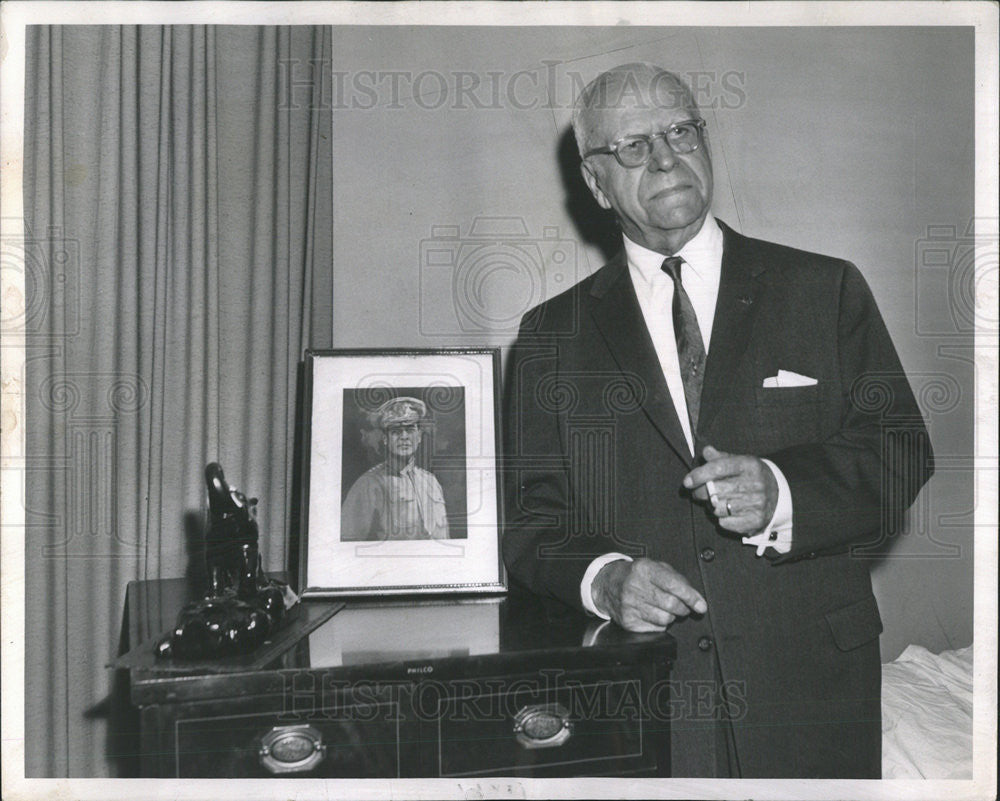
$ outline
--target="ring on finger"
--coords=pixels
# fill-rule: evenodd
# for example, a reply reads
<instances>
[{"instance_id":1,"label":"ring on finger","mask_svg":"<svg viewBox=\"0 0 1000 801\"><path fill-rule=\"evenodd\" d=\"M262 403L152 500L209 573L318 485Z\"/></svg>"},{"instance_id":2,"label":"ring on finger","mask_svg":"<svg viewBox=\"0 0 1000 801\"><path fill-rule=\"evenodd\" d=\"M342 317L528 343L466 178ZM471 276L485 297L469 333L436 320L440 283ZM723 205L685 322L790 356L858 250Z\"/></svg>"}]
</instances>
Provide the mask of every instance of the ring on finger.
<instances>
[{"instance_id":1,"label":"ring on finger","mask_svg":"<svg viewBox=\"0 0 1000 801\"><path fill-rule=\"evenodd\" d=\"M732 516L733 512L732 511L731 504L728 500L726 503L726 508L727 516Z\"/></svg>"}]
</instances>

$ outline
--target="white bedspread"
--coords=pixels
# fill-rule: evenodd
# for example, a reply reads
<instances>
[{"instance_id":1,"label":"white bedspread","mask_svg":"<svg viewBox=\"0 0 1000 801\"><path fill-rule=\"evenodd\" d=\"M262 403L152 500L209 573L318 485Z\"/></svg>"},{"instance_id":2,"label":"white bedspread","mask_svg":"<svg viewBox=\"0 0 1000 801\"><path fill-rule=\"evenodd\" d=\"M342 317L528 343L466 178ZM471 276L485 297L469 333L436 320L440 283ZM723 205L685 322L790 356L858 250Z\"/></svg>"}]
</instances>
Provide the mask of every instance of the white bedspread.
<instances>
[{"instance_id":1,"label":"white bedspread","mask_svg":"<svg viewBox=\"0 0 1000 801\"><path fill-rule=\"evenodd\" d=\"M883 665L882 705L883 721L883 778L972 779L972 772L973 651L972 646L935 655L922 646L910 645L894 662Z\"/></svg>"}]
</instances>

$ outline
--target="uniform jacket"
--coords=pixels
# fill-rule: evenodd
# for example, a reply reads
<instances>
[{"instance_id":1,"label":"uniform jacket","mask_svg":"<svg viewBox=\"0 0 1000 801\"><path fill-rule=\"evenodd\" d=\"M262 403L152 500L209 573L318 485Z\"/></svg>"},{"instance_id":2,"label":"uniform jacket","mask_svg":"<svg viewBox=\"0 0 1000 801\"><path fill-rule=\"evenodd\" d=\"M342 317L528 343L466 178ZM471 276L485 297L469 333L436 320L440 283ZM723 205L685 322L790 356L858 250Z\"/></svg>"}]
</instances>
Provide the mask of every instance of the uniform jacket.
<instances>
[{"instance_id":1,"label":"uniform jacket","mask_svg":"<svg viewBox=\"0 0 1000 801\"><path fill-rule=\"evenodd\" d=\"M349 490L341 511L342 528L341 541L367 540L434 539L447 539L449 532L444 497L440 484L433 474L410 463L398 473L391 470L385 461L363 473Z\"/></svg>"},{"instance_id":2,"label":"uniform jacket","mask_svg":"<svg viewBox=\"0 0 1000 801\"><path fill-rule=\"evenodd\" d=\"M923 420L869 289L857 269L848 262L744 237L720 222L725 237L722 271L695 441L730 452L770 458L788 478L793 504L793 545L788 555L763 557L718 526L707 509L689 499L680 482L694 465L635 296L623 252L584 281L526 314L511 358L507 398L508 509L502 552L512 578L532 590L580 607L579 581L593 557L611 550L665 561L683 574L707 599L708 613L677 621L668 629L679 644L672 675L675 703L670 714L674 776L713 775L717 740L703 686L721 687L731 716L740 776L861 777L880 775L880 673L878 636L882 628L866 561L848 550L894 527L932 471L932 456ZM764 389L762 382L782 369L817 379L814 386Z\"/></svg>"}]
</instances>

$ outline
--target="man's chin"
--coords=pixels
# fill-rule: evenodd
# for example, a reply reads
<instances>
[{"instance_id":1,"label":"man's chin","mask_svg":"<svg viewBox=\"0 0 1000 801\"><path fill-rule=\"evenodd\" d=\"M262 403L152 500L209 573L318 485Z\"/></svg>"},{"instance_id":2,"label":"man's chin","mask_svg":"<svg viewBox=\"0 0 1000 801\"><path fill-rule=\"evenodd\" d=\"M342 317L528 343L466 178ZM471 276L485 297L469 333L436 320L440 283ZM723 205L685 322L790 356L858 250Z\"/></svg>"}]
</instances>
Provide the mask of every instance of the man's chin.
<instances>
[{"instance_id":1,"label":"man's chin","mask_svg":"<svg viewBox=\"0 0 1000 801\"><path fill-rule=\"evenodd\" d=\"M707 206L693 207L684 203L684 205L665 208L659 213L650 215L652 224L664 231L680 231L690 228L699 229L708 213Z\"/></svg>"}]
</instances>

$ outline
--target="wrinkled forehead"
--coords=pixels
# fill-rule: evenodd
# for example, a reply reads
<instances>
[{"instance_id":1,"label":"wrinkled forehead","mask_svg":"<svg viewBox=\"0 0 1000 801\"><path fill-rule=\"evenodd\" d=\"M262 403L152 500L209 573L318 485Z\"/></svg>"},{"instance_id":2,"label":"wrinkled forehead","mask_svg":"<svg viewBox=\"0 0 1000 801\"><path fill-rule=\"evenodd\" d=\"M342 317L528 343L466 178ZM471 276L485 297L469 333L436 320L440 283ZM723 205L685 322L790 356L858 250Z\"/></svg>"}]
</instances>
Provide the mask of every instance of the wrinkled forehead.
<instances>
[{"instance_id":1,"label":"wrinkled forehead","mask_svg":"<svg viewBox=\"0 0 1000 801\"><path fill-rule=\"evenodd\" d=\"M674 123L698 117L699 113L688 91L674 76L666 72L627 71L608 73L601 82L591 88L581 119L590 138L610 140L627 133L641 133L647 128L660 129Z\"/></svg>"}]
</instances>

